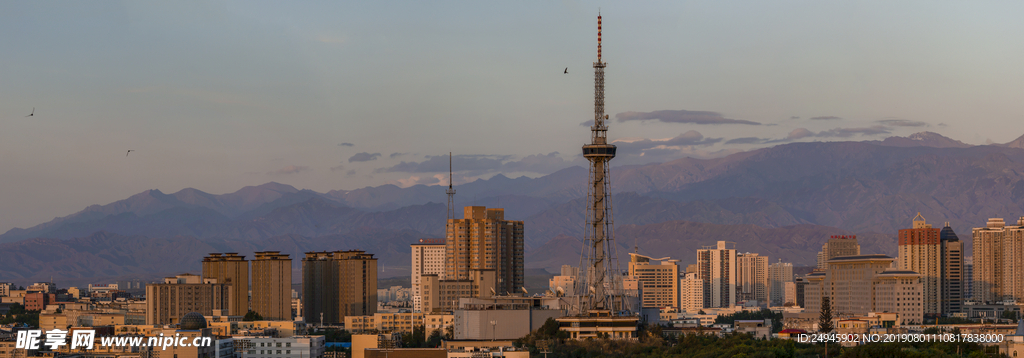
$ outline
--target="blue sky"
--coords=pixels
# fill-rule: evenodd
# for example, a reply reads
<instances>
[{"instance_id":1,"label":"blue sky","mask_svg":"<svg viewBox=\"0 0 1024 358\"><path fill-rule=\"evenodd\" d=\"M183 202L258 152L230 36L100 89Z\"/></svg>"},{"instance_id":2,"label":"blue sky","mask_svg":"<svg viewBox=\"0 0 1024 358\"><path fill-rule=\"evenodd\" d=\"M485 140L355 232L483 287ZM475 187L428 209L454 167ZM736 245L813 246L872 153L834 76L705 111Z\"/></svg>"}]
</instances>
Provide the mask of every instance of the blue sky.
<instances>
[{"instance_id":1,"label":"blue sky","mask_svg":"<svg viewBox=\"0 0 1024 358\"><path fill-rule=\"evenodd\" d=\"M1018 39L1024 28L1018 18L1024 4L908 1L820 2L816 1L626 2L202 2L9 2L0 4L0 208L0 231L33 225L153 188L168 193L190 187L217 194L274 181L323 192L386 184L438 183L440 154L457 153L457 182L495 174L539 176L580 161L578 154L590 132L579 124L592 118L597 10L604 15L604 57L607 65L607 111L612 117L610 135L623 149L612 165L658 162L689 156L705 158L797 140L874 140L928 130L973 144L1010 141L1024 133L1024 45Z\"/></svg>"}]
</instances>

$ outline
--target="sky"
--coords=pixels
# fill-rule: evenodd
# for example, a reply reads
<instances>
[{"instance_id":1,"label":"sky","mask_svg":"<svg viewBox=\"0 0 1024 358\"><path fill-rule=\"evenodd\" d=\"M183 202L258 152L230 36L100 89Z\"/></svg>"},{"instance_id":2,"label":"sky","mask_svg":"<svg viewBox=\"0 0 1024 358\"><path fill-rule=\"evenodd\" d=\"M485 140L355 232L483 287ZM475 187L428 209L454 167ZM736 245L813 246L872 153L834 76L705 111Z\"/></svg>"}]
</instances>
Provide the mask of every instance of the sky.
<instances>
[{"instance_id":1,"label":"sky","mask_svg":"<svg viewBox=\"0 0 1024 358\"><path fill-rule=\"evenodd\" d=\"M456 184L495 175L538 177L572 165L586 165L579 151L590 135L586 122L593 119L593 63L596 58L596 16L602 12L609 138L620 148L612 165L656 163L685 157L708 158L797 141L877 140L929 130L970 144L1007 143L1024 134L1024 46L1021 2L891 1L828 2L816 1L643 2L559 1L499 2L447 1L370 2L178 1L161 3L101 1L95 2L0 2L0 214L0 231L30 226L154 188L169 194L189 187L218 195L273 181L322 192L382 185L446 184L447 153L455 153Z\"/></svg>"}]
</instances>

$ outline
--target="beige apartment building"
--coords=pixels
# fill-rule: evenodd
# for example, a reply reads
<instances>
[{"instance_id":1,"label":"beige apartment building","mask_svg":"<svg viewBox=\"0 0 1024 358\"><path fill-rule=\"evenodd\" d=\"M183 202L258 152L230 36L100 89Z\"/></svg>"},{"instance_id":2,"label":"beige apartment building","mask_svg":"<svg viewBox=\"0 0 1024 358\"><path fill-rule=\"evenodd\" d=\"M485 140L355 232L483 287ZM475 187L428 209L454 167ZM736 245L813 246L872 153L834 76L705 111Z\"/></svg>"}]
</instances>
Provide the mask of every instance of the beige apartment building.
<instances>
[{"instance_id":1,"label":"beige apartment building","mask_svg":"<svg viewBox=\"0 0 1024 358\"><path fill-rule=\"evenodd\" d=\"M923 315L923 285L917 272L895 269L891 267L895 259L890 256L876 255L845 256L833 258L829 263L828 270L812 272L805 277L808 282L805 288L804 297L807 312L820 312L823 297L829 297L833 316L847 318L885 313L898 313L902 324L921 324Z\"/></svg>"},{"instance_id":2,"label":"beige apartment building","mask_svg":"<svg viewBox=\"0 0 1024 358\"><path fill-rule=\"evenodd\" d=\"M519 292L524 285L524 262L523 249L524 241L523 221L504 220L504 209L496 208L488 209L482 206L469 206L464 208L464 219L451 219L447 224L447 229L445 260L445 280L469 280L473 270L493 270L497 279L495 288L497 294L505 294Z\"/></svg>"},{"instance_id":3,"label":"beige apartment building","mask_svg":"<svg viewBox=\"0 0 1024 358\"><path fill-rule=\"evenodd\" d=\"M255 252L255 258L252 262L252 310L267 320L281 320L292 321L291 307L292 261L288 254L282 254L278 251L266 251L264 252Z\"/></svg>"},{"instance_id":4,"label":"beige apartment building","mask_svg":"<svg viewBox=\"0 0 1024 358\"><path fill-rule=\"evenodd\" d=\"M197 312L205 316L212 315L213 310L226 310L231 311L234 300L232 296L233 292L231 285L219 283L214 279L208 279L204 280L199 276L191 274L182 274L175 277L167 277L162 284L150 284L146 286L146 324L155 324L159 325L179 323L181 317L190 312Z\"/></svg>"},{"instance_id":5,"label":"beige apartment building","mask_svg":"<svg viewBox=\"0 0 1024 358\"><path fill-rule=\"evenodd\" d=\"M443 280L445 276L445 239L420 239L418 243L411 245L411 268L412 274L411 279L411 283L413 294L413 308L415 312L423 312L422 301L420 288L421 276L426 274L437 275Z\"/></svg>"},{"instance_id":6,"label":"beige apartment building","mask_svg":"<svg viewBox=\"0 0 1024 358\"><path fill-rule=\"evenodd\" d=\"M715 246L706 246L698 250L698 278L703 281L704 308L734 307L736 302L737 272L737 256L734 243L729 243L725 241L718 241ZM727 248L731 244L732 248Z\"/></svg>"},{"instance_id":7,"label":"beige apartment building","mask_svg":"<svg viewBox=\"0 0 1024 358\"><path fill-rule=\"evenodd\" d=\"M817 254L818 269L824 270L828 268L828 261L835 257L844 256L855 256L860 255L860 248L855 235L832 235L829 239L822 247L822 251Z\"/></svg>"},{"instance_id":8,"label":"beige apartment building","mask_svg":"<svg viewBox=\"0 0 1024 358\"><path fill-rule=\"evenodd\" d=\"M636 253L630 253L630 260L628 268L628 275L637 279L641 290L641 305L645 308L679 308L679 288L678 283L679 271L678 260L671 260L667 257L654 259L650 257ZM651 261L658 261L657 264Z\"/></svg>"},{"instance_id":9,"label":"beige apartment building","mask_svg":"<svg viewBox=\"0 0 1024 358\"><path fill-rule=\"evenodd\" d=\"M249 311L249 264L244 255L239 255L236 253L212 253L203 259L202 266L202 277L209 279L216 279L217 283L229 285L231 286L233 301L230 310L230 315L238 315L243 316Z\"/></svg>"},{"instance_id":10,"label":"beige apartment building","mask_svg":"<svg viewBox=\"0 0 1024 358\"><path fill-rule=\"evenodd\" d=\"M353 332L362 332L373 331L387 333L393 333L397 332L408 333L412 333L414 329L423 326L425 330L425 335L428 336L435 330L440 330L442 334L447 327L452 325L454 315L447 314L430 314L411 312L405 313L376 313L371 316L350 316L345 318L345 326L348 331Z\"/></svg>"},{"instance_id":11,"label":"beige apartment building","mask_svg":"<svg viewBox=\"0 0 1024 358\"><path fill-rule=\"evenodd\" d=\"M793 267L792 263L785 263L780 261L769 265L768 270L769 294L769 306L781 306L788 302L795 302L795 292L787 297L787 283L794 283ZM795 284L793 287L795 291Z\"/></svg>"},{"instance_id":12,"label":"beige apartment building","mask_svg":"<svg viewBox=\"0 0 1024 358\"><path fill-rule=\"evenodd\" d=\"M469 280L440 280L439 275L421 275L421 283L422 309L424 313L452 312L458 308L458 302L460 298L489 298L496 294L496 276L494 270L471 270Z\"/></svg>"},{"instance_id":13,"label":"beige apartment building","mask_svg":"<svg viewBox=\"0 0 1024 358\"><path fill-rule=\"evenodd\" d=\"M320 252L307 252L303 261L303 311L306 322L312 324L319 324L322 320L324 324L343 323L346 316L364 316L376 313L377 303L377 258L360 250Z\"/></svg>"},{"instance_id":14,"label":"beige apartment building","mask_svg":"<svg viewBox=\"0 0 1024 358\"><path fill-rule=\"evenodd\" d=\"M697 272L687 272L680 281L679 286L680 295L679 312L696 313L703 309L704 299L703 289L704 287L703 281L698 276Z\"/></svg>"},{"instance_id":15,"label":"beige apartment building","mask_svg":"<svg viewBox=\"0 0 1024 358\"><path fill-rule=\"evenodd\" d=\"M737 255L736 259L737 263L737 301L744 301L755 300L759 303L767 303L769 297L768 256L762 256L756 253L742 253Z\"/></svg>"},{"instance_id":16,"label":"beige apartment building","mask_svg":"<svg viewBox=\"0 0 1024 358\"><path fill-rule=\"evenodd\" d=\"M973 245L973 300L985 303L994 303L1000 301L1019 301L1024 300L1024 216L1013 225L1006 225L1002 218L990 218L985 227L972 229Z\"/></svg>"},{"instance_id":17,"label":"beige apartment building","mask_svg":"<svg viewBox=\"0 0 1024 358\"><path fill-rule=\"evenodd\" d=\"M568 265L562 265L560 269L560 274L549 279L549 289L553 294L560 295L573 295L576 291L576 285L575 281L578 276L579 278L579 268Z\"/></svg>"}]
</instances>

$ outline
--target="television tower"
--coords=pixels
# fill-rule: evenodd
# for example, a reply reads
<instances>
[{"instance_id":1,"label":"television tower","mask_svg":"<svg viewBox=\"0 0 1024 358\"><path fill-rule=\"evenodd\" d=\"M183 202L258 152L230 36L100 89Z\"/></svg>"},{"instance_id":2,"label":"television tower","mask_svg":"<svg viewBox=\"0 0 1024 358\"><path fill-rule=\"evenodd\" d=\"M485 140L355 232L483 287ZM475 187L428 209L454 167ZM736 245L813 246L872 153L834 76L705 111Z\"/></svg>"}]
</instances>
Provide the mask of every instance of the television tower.
<instances>
[{"instance_id":1,"label":"television tower","mask_svg":"<svg viewBox=\"0 0 1024 358\"><path fill-rule=\"evenodd\" d=\"M452 178L452 155L450 151L449 155L450 159L449 178L449 188L445 191L448 196L447 215L446 222L455 219L455 209L453 199L456 192L453 187Z\"/></svg>"},{"instance_id":2,"label":"television tower","mask_svg":"<svg viewBox=\"0 0 1024 358\"><path fill-rule=\"evenodd\" d=\"M611 310L619 308L612 296L621 295L621 283L617 283L613 275L618 273L615 257L613 237L613 226L609 176L609 161L615 156L616 146L608 143L606 122L608 118L604 111L604 70L607 64L602 61L601 50L601 17L599 13L598 20L598 33L597 62L593 63L595 75L594 123L591 128L592 134L592 142L582 147L584 157L591 161L588 186L588 204L587 208L584 243L581 260L580 274L583 278L577 286L578 294L582 299L579 307L581 315L590 310Z\"/></svg>"}]
</instances>

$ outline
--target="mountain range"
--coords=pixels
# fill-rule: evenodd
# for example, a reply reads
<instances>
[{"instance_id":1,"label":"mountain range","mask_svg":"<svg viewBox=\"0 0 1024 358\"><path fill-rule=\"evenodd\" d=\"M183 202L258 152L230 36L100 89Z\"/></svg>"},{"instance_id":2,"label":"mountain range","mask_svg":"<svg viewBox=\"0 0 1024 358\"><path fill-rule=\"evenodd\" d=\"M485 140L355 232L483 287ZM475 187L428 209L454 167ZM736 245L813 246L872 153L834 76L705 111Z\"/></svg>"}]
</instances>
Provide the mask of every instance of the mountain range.
<instances>
[{"instance_id":1,"label":"mountain range","mask_svg":"<svg viewBox=\"0 0 1024 358\"><path fill-rule=\"evenodd\" d=\"M982 226L989 217L1016 218L1024 213L1024 136L1008 144L973 146L927 131L914 135L867 142L811 142L784 144L712 159L685 158L648 165L612 167L614 219L621 261L633 249L693 262L696 248L721 240L735 242L740 251L757 252L800 265L814 265L814 254L830 234L858 234L865 253L895 254L896 231L910 226L911 218L919 211L937 228L947 221L969 244L970 228ZM86 280L137 275L156 276L199 269L199 259L208 252L278 250L298 256L303 252L317 250L364 249L377 255L384 267L409 267L408 245L420 238L442 236L446 202L444 187L419 185L403 188L391 185L322 193L273 182L219 195L189 188L170 194L149 190L107 205L92 205L77 213L24 229L17 228L0 235L0 280L38 280L52 275ZM555 269L562 264L578 264L584 218L587 168L571 167L539 178L497 176L457 186L456 206L481 205L506 208L506 218L526 222L527 267ZM169 254L172 243L180 243L182 248Z\"/></svg>"}]
</instances>

